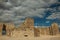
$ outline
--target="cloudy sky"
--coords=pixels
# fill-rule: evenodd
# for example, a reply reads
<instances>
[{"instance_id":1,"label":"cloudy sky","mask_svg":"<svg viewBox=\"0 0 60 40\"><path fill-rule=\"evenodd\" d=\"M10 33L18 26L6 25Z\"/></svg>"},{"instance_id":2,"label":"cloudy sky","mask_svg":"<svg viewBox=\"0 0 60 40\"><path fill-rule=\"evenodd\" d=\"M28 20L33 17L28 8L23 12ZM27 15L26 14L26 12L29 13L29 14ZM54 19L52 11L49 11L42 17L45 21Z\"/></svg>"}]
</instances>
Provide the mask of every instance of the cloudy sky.
<instances>
[{"instance_id":1,"label":"cloudy sky","mask_svg":"<svg viewBox=\"0 0 60 40\"><path fill-rule=\"evenodd\" d=\"M1 0L0 3L0 22L12 22L17 26L19 26L23 21L24 23L25 18L28 17L32 17L34 20L34 25L37 26L50 26L52 24L50 23L57 22L60 26L60 0Z\"/></svg>"}]
</instances>

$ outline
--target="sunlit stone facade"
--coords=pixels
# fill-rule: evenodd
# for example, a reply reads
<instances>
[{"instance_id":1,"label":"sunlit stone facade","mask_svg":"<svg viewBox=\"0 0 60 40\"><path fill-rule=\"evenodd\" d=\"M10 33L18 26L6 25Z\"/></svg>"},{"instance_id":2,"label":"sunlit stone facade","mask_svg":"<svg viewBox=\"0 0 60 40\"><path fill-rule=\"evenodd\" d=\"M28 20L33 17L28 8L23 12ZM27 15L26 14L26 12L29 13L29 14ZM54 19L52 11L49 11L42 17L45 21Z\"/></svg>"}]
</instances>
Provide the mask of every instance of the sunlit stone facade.
<instances>
[{"instance_id":1,"label":"sunlit stone facade","mask_svg":"<svg viewBox=\"0 0 60 40\"><path fill-rule=\"evenodd\" d=\"M17 28L15 27L13 23L0 23L0 36L4 36L3 35L16 37L18 36L25 37L39 37L41 35L54 35L59 34L58 24L56 23L54 23L50 26L52 27L47 27L39 28L41 27L37 28L39 27L35 28L34 25L34 19L32 18L27 17L25 21Z\"/></svg>"}]
</instances>

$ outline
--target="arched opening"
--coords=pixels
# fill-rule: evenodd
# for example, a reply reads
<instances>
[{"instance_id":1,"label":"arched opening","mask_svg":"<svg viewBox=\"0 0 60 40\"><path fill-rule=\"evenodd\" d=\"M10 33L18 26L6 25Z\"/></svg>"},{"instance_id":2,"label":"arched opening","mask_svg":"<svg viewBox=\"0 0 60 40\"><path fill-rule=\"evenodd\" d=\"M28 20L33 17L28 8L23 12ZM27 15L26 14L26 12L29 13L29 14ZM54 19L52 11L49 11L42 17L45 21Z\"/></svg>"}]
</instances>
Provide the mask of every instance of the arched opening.
<instances>
[{"instance_id":1,"label":"arched opening","mask_svg":"<svg viewBox=\"0 0 60 40\"><path fill-rule=\"evenodd\" d=\"M28 35L23 35L26 37L28 37Z\"/></svg>"},{"instance_id":2,"label":"arched opening","mask_svg":"<svg viewBox=\"0 0 60 40\"><path fill-rule=\"evenodd\" d=\"M7 25L3 24L2 33L2 35L6 35L6 26Z\"/></svg>"}]
</instances>

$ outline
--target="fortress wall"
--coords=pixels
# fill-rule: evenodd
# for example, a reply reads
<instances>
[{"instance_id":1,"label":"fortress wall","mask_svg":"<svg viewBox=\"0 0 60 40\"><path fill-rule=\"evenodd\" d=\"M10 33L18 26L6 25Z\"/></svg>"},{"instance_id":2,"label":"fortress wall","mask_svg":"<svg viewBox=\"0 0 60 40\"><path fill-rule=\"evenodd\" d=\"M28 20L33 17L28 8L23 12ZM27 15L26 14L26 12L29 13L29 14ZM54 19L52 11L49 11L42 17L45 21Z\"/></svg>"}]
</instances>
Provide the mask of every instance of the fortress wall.
<instances>
[{"instance_id":1,"label":"fortress wall","mask_svg":"<svg viewBox=\"0 0 60 40\"><path fill-rule=\"evenodd\" d=\"M49 30L50 34L51 35L55 35L59 34L59 30L58 25L57 23L53 23L51 26L52 27L49 27L50 32Z\"/></svg>"},{"instance_id":2,"label":"fortress wall","mask_svg":"<svg viewBox=\"0 0 60 40\"><path fill-rule=\"evenodd\" d=\"M2 35L2 32L3 24L6 26L6 35L15 37L19 36L20 37L39 37L41 35L55 35L59 34L58 24L56 23L54 23L50 26L52 27L40 28L35 28L34 25L34 20L31 18L26 18L25 22L24 22L17 28L16 29L13 23L1 23L0 24L0 35Z\"/></svg>"},{"instance_id":3,"label":"fortress wall","mask_svg":"<svg viewBox=\"0 0 60 40\"><path fill-rule=\"evenodd\" d=\"M5 27L6 31L6 35L10 35L14 28L15 27L14 24L8 23L0 23L0 35L2 35L3 27L4 24L6 28Z\"/></svg>"},{"instance_id":4,"label":"fortress wall","mask_svg":"<svg viewBox=\"0 0 60 40\"><path fill-rule=\"evenodd\" d=\"M34 20L31 18L26 18L25 22L24 22L17 28L18 29L13 32L14 34L12 35L15 35L23 37L34 37Z\"/></svg>"},{"instance_id":5,"label":"fortress wall","mask_svg":"<svg viewBox=\"0 0 60 40\"><path fill-rule=\"evenodd\" d=\"M40 30L38 28L34 28L34 37L39 37L40 35Z\"/></svg>"},{"instance_id":6,"label":"fortress wall","mask_svg":"<svg viewBox=\"0 0 60 40\"><path fill-rule=\"evenodd\" d=\"M20 38L23 37L23 38L34 37L34 31L32 30L30 30L26 28L25 30L20 30L22 29L13 31L13 37L19 36Z\"/></svg>"},{"instance_id":7,"label":"fortress wall","mask_svg":"<svg viewBox=\"0 0 60 40\"><path fill-rule=\"evenodd\" d=\"M40 35L49 35L49 28L40 28Z\"/></svg>"}]
</instances>

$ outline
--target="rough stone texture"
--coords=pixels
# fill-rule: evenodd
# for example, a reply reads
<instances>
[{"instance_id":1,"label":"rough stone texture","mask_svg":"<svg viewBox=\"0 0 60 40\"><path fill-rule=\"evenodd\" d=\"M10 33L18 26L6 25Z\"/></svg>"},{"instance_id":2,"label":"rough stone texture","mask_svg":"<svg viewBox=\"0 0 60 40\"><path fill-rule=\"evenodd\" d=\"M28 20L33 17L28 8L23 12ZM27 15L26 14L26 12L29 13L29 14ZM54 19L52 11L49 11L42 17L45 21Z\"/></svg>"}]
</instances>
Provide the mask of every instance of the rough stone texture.
<instances>
[{"instance_id":1,"label":"rough stone texture","mask_svg":"<svg viewBox=\"0 0 60 40\"><path fill-rule=\"evenodd\" d=\"M4 24L6 25L6 29L7 31L6 35L10 36L15 37L19 36L20 38L20 36L25 38L26 37L38 37L42 35L54 35L59 34L58 24L56 23L54 23L50 26L52 27L40 28L35 28L34 25L34 20L31 18L26 18L25 22L24 22L19 26L21 27L15 28L15 27L13 23L4 23L0 23L0 35L2 35L2 31L3 25Z\"/></svg>"},{"instance_id":2,"label":"rough stone texture","mask_svg":"<svg viewBox=\"0 0 60 40\"><path fill-rule=\"evenodd\" d=\"M34 20L31 18L26 18L25 23L23 23L27 26L26 27L31 29L34 28Z\"/></svg>"},{"instance_id":3,"label":"rough stone texture","mask_svg":"<svg viewBox=\"0 0 60 40\"><path fill-rule=\"evenodd\" d=\"M39 28L34 28L34 35L35 37L39 37L40 36L40 32Z\"/></svg>"},{"instance_id":4,"label":"rough stone texture","mask_svg":"<svg viewBox=\"0 0 60 40\"><path fill-rule=\"evenodd\" d=\"M11 36L16 37L18 36L23 38L27 37L25 38L30 37L34 37L34 31L27 29L25 30L17 30L13 31L13 35Z\"/></svg>"},{"instance_id":5,"label":"rough stone texture","mask_svg":"<svg viewBox=\"0 0 60 40\"><path fill-rule=\"evenodd\" d=\"M25 29L27 28L31 30L34 30L34 20L32 18L28 18L28 16L23 24L21 24L20 28L24 30Z\"/></svg>"},{"instance_id":6,"label":"rough stone texture","mask_svg":"<svg viewBox=\"0 0 60 40\"><path fill-rule=\"evenodd\" d=\"M49 28L48 27L46 28L39 28L40 30L40 35L49 35Z\"/></svg>"},{"instance_id":7,"label":"rough stone texture","mask_svg":"<svg viewBox=\"0 0 60 40\"><path fill-rule=\"evenodd\" d=\"M13 30L13 36L19 36L20 35L22 37L32 37L30 36L34 37L34 20L31 18L26 18L25 22L24 22L19 26L21 27L16 28L14 32ZM15 32L16 32L16 33L15 34Z\"/></svg>"},{"instance_id":8,"label":"rough stone texture","mask_svg":"<svg viewBox=\"0 0 60 40\"><path fill-rule=\"evenodd\" d=\"M59 30L58 25L57 23L54 23L50 26L52 27L49 27L50 36L51 35L55 35L59 34Z\"/></svg>"},{"instance_id":9,"label":"rough stone texture","mask_svg":"<svg viewBox=\"0 0 60 40\"><path fill-rule=\"evenodd\" d=\"M14 24L10 23L0 23L0 35L2 35L2 29L4 24L6 27L6 33L7 31L6 35L11 36L11 33L14 29Z\"/></svg>"}]
</instances>

